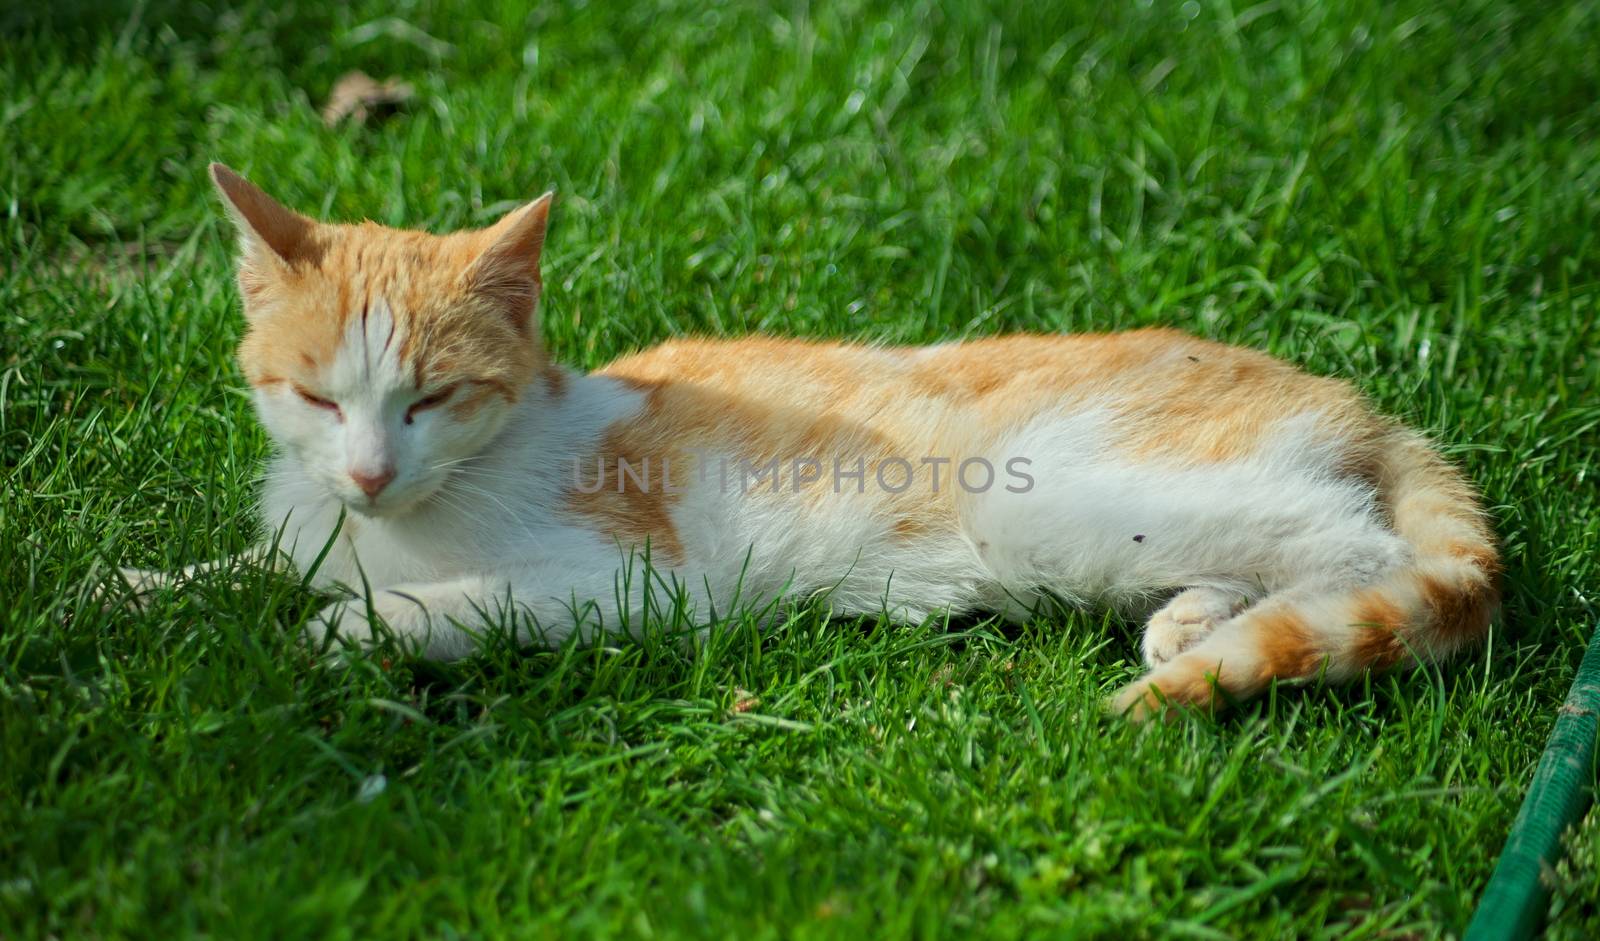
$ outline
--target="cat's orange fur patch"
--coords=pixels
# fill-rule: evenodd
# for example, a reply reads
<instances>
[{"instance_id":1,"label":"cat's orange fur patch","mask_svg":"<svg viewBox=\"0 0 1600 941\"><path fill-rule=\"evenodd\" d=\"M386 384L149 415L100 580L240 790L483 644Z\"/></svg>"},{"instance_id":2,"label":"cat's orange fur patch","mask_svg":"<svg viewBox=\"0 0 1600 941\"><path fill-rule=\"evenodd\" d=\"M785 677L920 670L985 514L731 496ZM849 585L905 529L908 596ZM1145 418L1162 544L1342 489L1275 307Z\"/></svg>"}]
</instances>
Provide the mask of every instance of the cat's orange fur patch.
<instances>
[{"instance_id":1,"label":"cat's orange fur patch","mask_svg":"<svg viewBox=\"0 0 1600 941\"><path fill-rule=\"evenodd\" d=\"M1487 629L1491 615L1498 600L1498 593L1489 577L1464 580L1450 580L1424 573L1420 578L1422 600L1430 615L1429 620L1438 638L1453 646L1464 640L1478 637Z\"/></svg>"},{"instance_id":2,"label":"cat's orange fur patch","mask_svg":"<svg viewBox=\"0 0 1600 941\"><path fill-rule=\"evenodd\" d=\"M1407 612L1382 589L1371 589L1359 593L1355 598L1351 625L1355 630L1352 640L1353 656L1359 661L1371 664L1373 669L1387 669L1396 665L1409 654L1398 632L1406 626Z\"/></svg>"},{"instance_id":3,"label":"cat's orange fur patch","mask_svg":"<svg viewBox=\"0 0 1600 941\"><path fill-rule=\"evenodd\" d=\"M685 482L685 475L694 472L686 461L675 465L667 455L673 453L644 430L650 426L638 423L609 431L601 440L591 465L577 467L578 485L567 492L570 509L587 518L624 545L649 546L654 563L672 566L683 562L683 549L670 513Z\"/></svg>"},{"instance_id":4,"label":"cat's orange fur patch","mask_svg":"<svg viewBox=\"0 0 1600 941\"><path fill-rule=\"evenodd\" d=\"M1297 678L1312 676L1322 665L1324 656L1318 644L1313 630L1300 613L1292 610L1261 612L1250 625L1258 641L1259 666L1239 692L1248 694L1263 686L1275 677Z\"/></svg>"}]
</instances>

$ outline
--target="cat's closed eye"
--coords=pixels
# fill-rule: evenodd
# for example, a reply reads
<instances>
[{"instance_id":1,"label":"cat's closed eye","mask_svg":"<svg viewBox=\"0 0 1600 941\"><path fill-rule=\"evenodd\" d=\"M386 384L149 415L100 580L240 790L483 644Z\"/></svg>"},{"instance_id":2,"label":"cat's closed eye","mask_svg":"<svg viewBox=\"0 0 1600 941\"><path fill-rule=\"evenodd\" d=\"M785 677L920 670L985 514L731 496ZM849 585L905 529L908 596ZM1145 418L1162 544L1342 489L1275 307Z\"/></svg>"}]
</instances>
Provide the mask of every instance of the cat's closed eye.
<instances>
[{"instance_id":1,"label":"cat's closed eye","mask_svg":"<svg viewBox=\"0 0 1600 941\"><path fill-rule=\"evenodd\" d=\"M305 402L317 408L329 411L342 420L342 411L338 404L331 400L316 395L303 387L296 385L294 390Z\"/></svg>"},{"instance_id":2,"label":"cat's closed eye","mask_svg":"<svg viewBox=\"0 0 1600 941\"><path fill-rule=\"evenodd\" d=\"M444 403L457 388L457 384L451 384L413 403L407 411L405 420L408 425L414 421L414 416L418 413L438 406Z\"/></svg>"}]
</instances>

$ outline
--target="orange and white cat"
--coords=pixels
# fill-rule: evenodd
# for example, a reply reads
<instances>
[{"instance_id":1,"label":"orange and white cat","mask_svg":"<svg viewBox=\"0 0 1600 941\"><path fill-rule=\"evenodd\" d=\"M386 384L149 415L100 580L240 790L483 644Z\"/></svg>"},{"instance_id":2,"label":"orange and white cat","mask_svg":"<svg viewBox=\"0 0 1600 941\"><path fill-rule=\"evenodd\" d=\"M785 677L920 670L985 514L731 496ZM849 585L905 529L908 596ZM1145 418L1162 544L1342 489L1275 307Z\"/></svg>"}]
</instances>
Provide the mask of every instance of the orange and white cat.
<instances>
[{"instance_id":1,"label":"orange and white cat","mask_svg":"<svg viewBox=\"0 0 1600 941\"><path fill-rule=\"evenodd\" d=\"M483 229L440 236L377 226L318 223L284 208L225 166L211 171L243 239L238 278L249 328L238 357L277 452L263 485L262 522L304 570L333 542L316 573L319 584L370 585L370 600L332 604L319 621L357 644L372 638L369 611L427 656L452 659L472 652L485 619L515 618L524 639L546 642L624 629L664 585L700 620L784 595L821 596L832 611L916 620L941 611L1024 615L1048 595L1148 617L1142 652L1151 672L1113 698L1114 710L1136 716L1256 694L1274 679L1349 678L1362 670L1445 655L1484 635L1497 598L1498 552L1472 488L1419 436L1372 412L1352 388L1257 353L1162 330L1083 336L1012 336L909 348L765 338L672 341L585 375L552 362L542 348L537 312L549 195Z\"/></svg>"}]
</instances>

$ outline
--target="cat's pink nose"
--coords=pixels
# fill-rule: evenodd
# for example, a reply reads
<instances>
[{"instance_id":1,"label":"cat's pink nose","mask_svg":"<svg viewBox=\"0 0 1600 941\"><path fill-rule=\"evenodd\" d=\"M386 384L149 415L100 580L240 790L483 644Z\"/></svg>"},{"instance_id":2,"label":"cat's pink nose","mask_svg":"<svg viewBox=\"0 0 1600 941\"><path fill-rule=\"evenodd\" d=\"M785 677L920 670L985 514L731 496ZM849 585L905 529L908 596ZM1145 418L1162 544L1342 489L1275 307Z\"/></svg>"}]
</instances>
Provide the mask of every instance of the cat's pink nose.
<instances>
[{"instance_id":1,"label":"cat's pink nose","mask_svg":"<svg viewBox=\"0 0 1600 941\"><path fill-rule=\"evenodd\" d=\"M395 478L396 474L394 468L386 468L376 473L372 474L354 470L350 471L350 476L353 482L371 499L375 499L382 490Z\"/></svg>"}]
</instances>

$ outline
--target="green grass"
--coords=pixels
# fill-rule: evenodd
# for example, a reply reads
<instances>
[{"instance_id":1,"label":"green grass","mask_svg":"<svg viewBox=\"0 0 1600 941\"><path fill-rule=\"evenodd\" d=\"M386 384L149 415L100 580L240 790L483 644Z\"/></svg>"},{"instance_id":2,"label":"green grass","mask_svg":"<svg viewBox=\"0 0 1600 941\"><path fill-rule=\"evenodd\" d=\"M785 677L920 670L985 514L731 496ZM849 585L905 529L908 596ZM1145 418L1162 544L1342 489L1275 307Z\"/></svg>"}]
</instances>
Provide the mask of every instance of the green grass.
<instances>
[{"instance_id":1,"label":"green grass","mask_svg":"<svg viewBox=\"0 0 1600 941\"><path fill-rule=\"evenodd\" d=\"M1600 577L1600 281L1600 8L1588 3L1366 2L779 5L705 3L447 6L434 0L245 3L222 15L197 2L58 2L0 10L0 937L426 937L1439 936L1465 925L1596 617ZM487 654L446 668L376 657L343 671L313 666L293 635L316 602L292 584L245 571L158 599L146 612L103 611L90 595L111 563L175 567L249 544L252 478L266 448L229 355L240 328L225 229L203 173L221 158L304 210L437 229L477 224L553 185L560 195L547 254L546 336L560 360L587 367L675 334L759 332L925 341L1011 330L1109 329L1159 323L1262 348L1361 385L1381 407L1433 432L1484 488L1505 544L1507 603L1489 646L1443 668L1376 676L1347 688L1282 689L1228 719L1137 730L1099 715L1099 698L1137 673L1134 626L1066 613L1027 625L830 623L803 609L766 637L731 623L695 658L656 638L601 649ZM324 130L315 112L335 77L351 67L415 82L416 107L376 128ZM1558 880L1556 931L1587 938L1600 910L1595 824Z\"/></svg>"}]
</instances>

